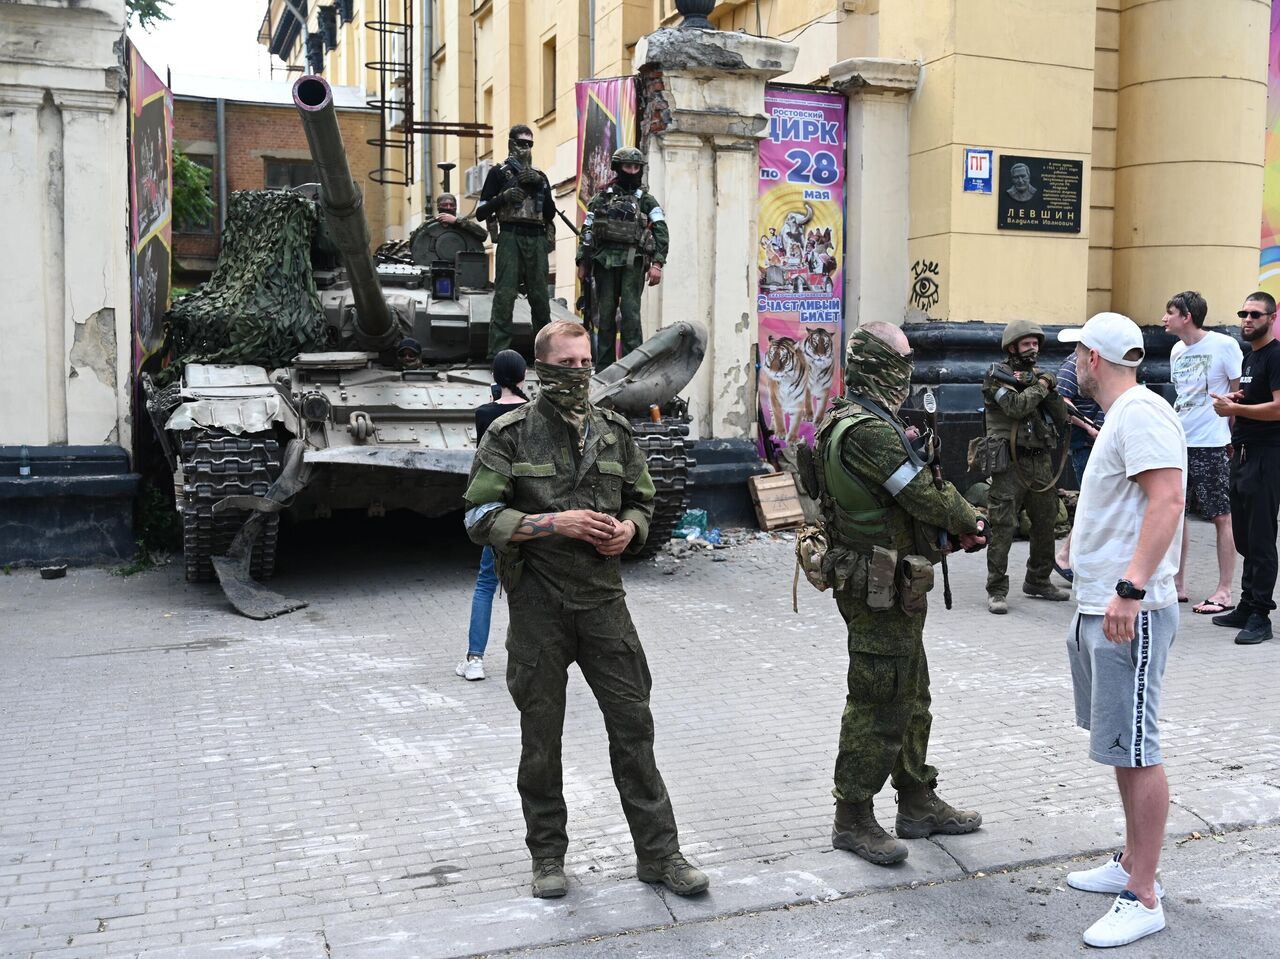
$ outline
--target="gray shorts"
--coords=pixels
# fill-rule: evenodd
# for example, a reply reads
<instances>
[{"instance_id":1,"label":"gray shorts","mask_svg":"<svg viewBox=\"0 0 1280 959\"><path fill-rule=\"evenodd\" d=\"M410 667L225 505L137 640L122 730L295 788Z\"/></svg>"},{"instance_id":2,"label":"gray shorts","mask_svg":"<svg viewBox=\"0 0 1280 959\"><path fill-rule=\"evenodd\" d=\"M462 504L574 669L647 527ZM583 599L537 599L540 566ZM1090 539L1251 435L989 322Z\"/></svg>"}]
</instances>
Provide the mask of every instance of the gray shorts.
<instances>
[{"instance_id":1,"label":"gray shorts","mask_svg":"<svg viewBox=\"0 0 1280 959\"><path fill-rule=\"evenodd\" d=\"M1103 616L1076 612L1066 641L1073 680L1076 724L1090 732L1090 758L1106 765L1131 768L1159 765L1162 761L1157 724L1163 672L1179 621L1178 606L1141 612L1135 622L1135 637L1128 645L1112 643L1103 634Z\"/></svg>"}]
</instances>

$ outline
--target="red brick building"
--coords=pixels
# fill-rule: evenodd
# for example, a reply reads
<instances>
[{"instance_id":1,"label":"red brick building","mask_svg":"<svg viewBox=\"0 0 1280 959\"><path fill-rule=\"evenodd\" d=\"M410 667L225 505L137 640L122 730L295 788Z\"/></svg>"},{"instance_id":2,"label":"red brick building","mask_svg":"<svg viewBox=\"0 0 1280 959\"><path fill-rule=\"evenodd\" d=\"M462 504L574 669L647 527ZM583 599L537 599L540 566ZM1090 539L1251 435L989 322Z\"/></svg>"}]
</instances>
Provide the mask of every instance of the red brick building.
<instances>
[{"instance_id":1,"label":"red brick building","mask_svg":"<svg viewBox=\"0 0 1280 959\"><path fill-rule=\"evenodd\" d=\"M175 75L171 77L174 100L174 146L211 171L210 189L216 209L207 223L175 223L173 235L175 286L191 286L207 278L217 259L223 204L233 191L272 187L286 188L317 181L302 126L292 102L291 83ZM334 102L352 173L364 194L370 235L377 244L385 231L384 191L367 177L378 165L378 149L366 142L379 136L379 114L366 106L362 90L352 87L334 87ZM225 167L225 184L220 169Z\"/></svg>"}]
</instances>

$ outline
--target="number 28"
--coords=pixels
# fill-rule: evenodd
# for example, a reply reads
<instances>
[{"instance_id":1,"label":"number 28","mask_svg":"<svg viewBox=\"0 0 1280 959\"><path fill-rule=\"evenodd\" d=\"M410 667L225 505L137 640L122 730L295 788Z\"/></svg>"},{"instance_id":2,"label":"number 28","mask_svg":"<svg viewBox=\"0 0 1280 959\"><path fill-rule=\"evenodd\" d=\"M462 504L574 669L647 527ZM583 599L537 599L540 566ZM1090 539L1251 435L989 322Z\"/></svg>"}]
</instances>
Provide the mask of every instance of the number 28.
<instances>
[{"instance_id":1,"label":"number 28","mask_svg":"<svg viewBox=\"0 0 1280 959\"><path fill-rule=\"evenodd\" d=\"M816 183L822 185L832 184L839 178L839 172L836 157L828 151L820 151L812 155L807 151L800 149L793 149L786 154L786 159L793 164L787 175L788 182L799 183Z\"/></svg>"}]
</instances>

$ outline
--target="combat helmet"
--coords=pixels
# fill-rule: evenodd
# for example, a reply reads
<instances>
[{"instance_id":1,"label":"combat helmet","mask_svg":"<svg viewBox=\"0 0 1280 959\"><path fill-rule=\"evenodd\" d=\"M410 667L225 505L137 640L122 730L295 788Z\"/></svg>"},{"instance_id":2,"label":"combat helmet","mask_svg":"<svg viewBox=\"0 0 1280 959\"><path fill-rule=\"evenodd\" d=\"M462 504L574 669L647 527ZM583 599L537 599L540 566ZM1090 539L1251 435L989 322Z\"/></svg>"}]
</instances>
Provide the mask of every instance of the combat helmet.
<instances>
[{"instance_id":1,"label":"combat helmet","mask_svg":"<svg viewBox=\"0 0 1280 959\"><path fill-rule=\"evenodd\" d=\"M1007 351L1011 345L1028 336L1036 336L1039 341L1039 349L1043 349L1045 342L1045 336L1039 325L1029 320L1015 320L1006 325L1003 333L1001 342L1002 350Z\"/></svg>"},{"instance_id":2,"label":"combat helmet","mask_svg":"<svg viewBox=\"0 0 1280 959\"><path fill-rule=\"evenodd\" d=\"M646 164L645 155L636 147L621 147L613 152L611 159L611 168L616 172L620 172L620 167L624 164L637 164L643 168Z\"/></svg>"}]
</instances>

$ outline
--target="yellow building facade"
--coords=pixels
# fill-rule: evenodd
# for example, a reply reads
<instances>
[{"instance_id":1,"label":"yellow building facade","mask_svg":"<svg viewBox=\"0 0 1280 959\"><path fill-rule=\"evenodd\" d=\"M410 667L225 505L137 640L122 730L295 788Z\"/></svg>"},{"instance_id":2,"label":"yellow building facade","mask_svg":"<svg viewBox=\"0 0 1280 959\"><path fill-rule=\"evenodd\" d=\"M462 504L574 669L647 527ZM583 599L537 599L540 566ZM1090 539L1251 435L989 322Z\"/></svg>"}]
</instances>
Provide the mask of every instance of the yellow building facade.
<instances>
[{"instance_id":1,"label":"yellow building facade","mask_svg":"<svg viewBox=\"0 0 1280 959\"><path fill-rule=\"evenodd\" d=\"M903 310L884 319L1005 322L1022 316L1049 324L1078 322L1094 312L1113 308L1147 324L1158 322L1169 294L1188 288L1201 290L1210 303L1210 323L1225 323L1256 282L1264 155L1270 2L1263 0L744 0L718 4L710 18L718 28L786 40L798 49L795 68L779 82L827 85L833 65L857 58L916 61L920 80L910 96L908 146L899 161L910 171L899 214L907 219L908 261L931 267L937 295L912 302L910 274L901 278ZM337 83L362 84L377 98L387 71L365 66L386 57L371 23L403 24L412 66L400 77L415 122L485 124L493 138L417 133L412 137L413 176L387 189L388 239L405 235L421 220L427 198L442 189L437 162L455 163L451 186L460 195L479 183L478 166L503 157L508 127L522 121L536 131L535 161L548 172L562 209L571 209L577 154L574 82L580 78L630 75L639 38L680 21L672 0L341 0L335 5L310 3L307 33L324 31L325 9L336 9L336 43L318 43L324 74ZM1080 162L1083 173L1079 232L1051 233L997 228L996 196L964 191L964 149ZM290 42L284 27L293 16L283 0L269 0L262 35L281 63L300 71L308 59L303 30ZM559 295L572 297L572 237L562 224L554 268Z\"/></svg>"}]
</instances>

